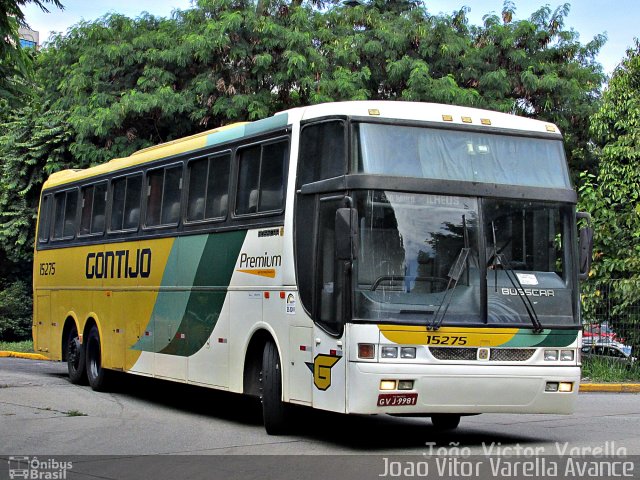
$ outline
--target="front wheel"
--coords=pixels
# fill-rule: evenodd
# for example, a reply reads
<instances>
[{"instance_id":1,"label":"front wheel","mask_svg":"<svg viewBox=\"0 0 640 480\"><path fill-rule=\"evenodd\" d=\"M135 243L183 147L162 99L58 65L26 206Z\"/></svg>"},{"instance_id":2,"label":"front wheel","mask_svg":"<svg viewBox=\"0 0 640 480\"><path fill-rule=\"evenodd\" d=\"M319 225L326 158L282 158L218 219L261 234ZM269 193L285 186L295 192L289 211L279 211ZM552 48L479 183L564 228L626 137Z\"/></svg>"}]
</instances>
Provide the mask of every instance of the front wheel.
<instances>
[{"instance_id":1,"label":"front wheel","mask_svg":"<svg viewBox=\"0 0 640 480\"><path fill-rule=\"evenodd\" d=\"M77 328L74 325L70 330L66 339L65 348L65 357L67 361L69 380L74 384L86 384L87 380L86 370L85 353L78 334Z\"/></svg>"},{"instance_id":2,"label":"front wheel","mask_svg":"<svg viewBox=\"0 0 640 480\"><path fill-rule=\"evenodd\" d=\"M287 406L282 400L282 378L280 360L276 346L271 340L265 344L262 361L261 378L261 398L263 410L263 418L266 431L270 435L276 435L285 433L287 429Z\"/></svg>"},{"instance_id":3,"label":"front wheel","mask_svg":"<svg viewBox=\"0 0 640 480\"><path fill-rule=\"evenodd\" d=\"M85 343L87 378L92 389L96 391L104 391L107 389L109 378L109 372L102 367L101 357L102 357L100 337L97 326L94 325L90 330Z\"/></svg>"},{"instance_id":4,"label":"front wheel","mask_svg":"<svg viewBox=\"0 0 640 480\"><path fill-rule=\"evenodd\" d=\"M453 430L457 428L460 422L461 416L456 414L438 414L431 416L431 421L433 425L436 429L444 431L449 430Z\"/></svg>"}]
</instances>

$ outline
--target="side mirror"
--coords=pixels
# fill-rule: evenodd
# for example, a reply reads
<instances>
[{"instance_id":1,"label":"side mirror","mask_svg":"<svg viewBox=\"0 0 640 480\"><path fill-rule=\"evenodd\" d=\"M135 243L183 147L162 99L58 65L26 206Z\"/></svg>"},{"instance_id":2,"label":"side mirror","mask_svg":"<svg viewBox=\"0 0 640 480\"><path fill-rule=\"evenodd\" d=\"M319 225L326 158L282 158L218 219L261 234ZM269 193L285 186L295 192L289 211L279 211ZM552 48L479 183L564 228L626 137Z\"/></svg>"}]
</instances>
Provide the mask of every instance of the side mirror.
<instances>
[{"instance_id":1,"label":"side mirror","mask_svg":"<svg viewBox=\"0 0 640 480\"><path fill-rule=\"evenodd\" d=\"M591 226L591 218L589 214L585 212L578 212L576 216L577 220L584 219L587 221L587 226L580 228L579 233L579 242L578 246L579 252L579 279L582 281L587 280L591 266L593 247L593 229Z\"/></svg>"},{"instance_id":2,"label":"side mirror","mask_svg":"<svg viewBox=\"0 0 640 480\"><path fill-rule=\"evenodd\" d=\"M358 245L358 221L357 210L353 208L339 208L336 210L335 225L335 256L337 260L350 261L357 257Z\"/></svg>"}]
</instances>

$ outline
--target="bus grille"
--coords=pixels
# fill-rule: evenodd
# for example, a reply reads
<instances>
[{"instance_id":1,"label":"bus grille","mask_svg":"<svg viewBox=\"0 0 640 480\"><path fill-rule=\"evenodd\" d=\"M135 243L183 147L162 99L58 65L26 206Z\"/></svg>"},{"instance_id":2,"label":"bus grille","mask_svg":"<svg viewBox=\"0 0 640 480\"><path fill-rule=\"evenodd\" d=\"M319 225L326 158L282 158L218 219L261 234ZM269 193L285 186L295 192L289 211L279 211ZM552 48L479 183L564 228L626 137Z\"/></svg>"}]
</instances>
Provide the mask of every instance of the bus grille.
<instances>
[{"instance_id":1,"label":"bus grille","mask_svg":"<svg viewBox=\"0 0 640 480\"><path fill-rule=\"evenodd\" d=\"M517 361L521 362L529 360L534 354L536 350L532 348L493 348L490 352L490 361Z\"/></svg>"},{"instance_id":2,"label":"bus grille","mask_svg":"<svg viewBox=\"0 0 640 480\"><path fill-rule=\"evenodd\" d=\"M470 348L448 347L429 347L431 354L438 360L477 360L477 348Z\"/></svg>"},{"instance_id":3,"label":"bus grille","mask_svg":"<svg viewBox=\"0 0 640 480\"><path fill-rule=\"evenodd\" d=\"M477 348L441 347L429 347L430 353L438 360L446 361L477 360ZM510 362L523 362L528 360L534 355L536 350L532 348L491 348L489 361Z\"/></svg>"}]
</instances>

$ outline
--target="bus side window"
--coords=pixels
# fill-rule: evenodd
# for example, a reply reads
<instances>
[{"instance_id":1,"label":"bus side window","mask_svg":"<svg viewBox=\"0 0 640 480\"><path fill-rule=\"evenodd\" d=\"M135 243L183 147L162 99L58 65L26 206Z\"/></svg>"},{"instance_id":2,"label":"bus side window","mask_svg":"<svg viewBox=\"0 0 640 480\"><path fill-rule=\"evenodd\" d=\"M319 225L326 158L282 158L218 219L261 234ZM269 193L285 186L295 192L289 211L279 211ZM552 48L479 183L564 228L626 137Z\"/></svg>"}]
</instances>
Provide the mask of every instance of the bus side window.
<instances>
[{"instance_id":1,"label":"bus side window","mask_svg":"<svg viewBox=\"0 0 640 480\"><path fill-rule=\"evenodd\" d=\"M81 206L80 224L79 235L100 234L104 232L105 220L107 183L103 182L95 185L91 185L81 188L81 195L82 201Z\"/></svg>"},{"instance_id":2,"label":"bus side window","mask_svg":"<svg viewBox=\"0 0 640 480\"><path fill-rule=\"evenodd\" d=\"M54 226L52 238L57 240L73 238L75 235L78 190L74 189L56 193L54 196Z\"/></svg>"},{"instance_id":3,"label":"bus side window","mask_svg":"<svg viewBox=\"0 0 640 480\"><path fill-rule=\"evenodd\" d=\"M195 160L189 163L189 186L187 216L188 222L217 219L223 219L227 216L230 153Z\"/></svg>"},{"instance_id":4,"label":"bus side window","mask_svg":"<svg viewBox=\"0 0 640 480\"><path fill-rule=\"evenodd\" d=\"M252 146L239 150L239 172L235 214L240 215L281 211L284 205L284 190L286 158L288 151L288 141L279 141L266 144Z\"/></svg>"},{"instance_id":5,"label":"bus side window","mask_svg":"<svg viewBox=\"0 0 640 480\"><path fill-rule=\"evenodd\" d=\"M112 181L111 205L111 212L110 231L117 231L137 229L139 223L142 176L141 174L135 174L125 177L121 177Z\"/></svg>"},{"instance_id":6,"label":"bus side window","mask_svg":"<svg viewBox=\"0 0 640 480\"><path fill-rule=\"evenodd\" d=\"M176 225L180 219L181 205L182 177L182 164L153 170L148 173L146 226Z\"/></svg>"},{"instance_id":7,"label":"bus side window","mask_svg":"<svg viewBox=\"0 0 640 480\"><path fill-rule=\"evenodd\" d=\"M345 144L346 146L344 121L326 121L319 123L305 126L301 133L297 180L296 184L298 189L305 184L346 174Z\"/></svg>"},{"instance_id":8,"label":"bus side window","mask_svg":"<svg viewBox=\"0 0 640 480\"><path fill-rule=\"evenodd\" d=\"M48 242L49 239L51 214L50 210L51 202L51 195L45 195L42 200L40 211L40 221L39 225L38 238L39 242L44 243Z\"/></svg>"}]
</instances>

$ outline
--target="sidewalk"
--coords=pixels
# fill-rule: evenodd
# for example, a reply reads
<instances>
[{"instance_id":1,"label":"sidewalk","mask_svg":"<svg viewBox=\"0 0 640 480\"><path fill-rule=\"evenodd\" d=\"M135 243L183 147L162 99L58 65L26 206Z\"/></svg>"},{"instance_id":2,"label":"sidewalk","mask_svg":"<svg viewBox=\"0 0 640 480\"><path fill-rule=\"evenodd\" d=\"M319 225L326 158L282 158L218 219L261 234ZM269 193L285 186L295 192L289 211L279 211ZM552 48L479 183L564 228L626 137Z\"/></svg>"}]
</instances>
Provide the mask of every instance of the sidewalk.
<instances>
[{"instance_id":1,"label":"sidewalk","mask_svg":"<svg viewBox=\"0 0 640 480\"><path fill-rule=\"evenodd\" d=\"M620 393L640 393L640 383L589 383L581 383L580 388L580 392L597 392ZM27 353L7 351L0 351L0 358L5 357L21 358L25 359L40 360L48 360L48 358L42 355L34 353Z\"/></svg>"}]
</instances>

